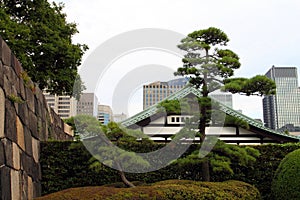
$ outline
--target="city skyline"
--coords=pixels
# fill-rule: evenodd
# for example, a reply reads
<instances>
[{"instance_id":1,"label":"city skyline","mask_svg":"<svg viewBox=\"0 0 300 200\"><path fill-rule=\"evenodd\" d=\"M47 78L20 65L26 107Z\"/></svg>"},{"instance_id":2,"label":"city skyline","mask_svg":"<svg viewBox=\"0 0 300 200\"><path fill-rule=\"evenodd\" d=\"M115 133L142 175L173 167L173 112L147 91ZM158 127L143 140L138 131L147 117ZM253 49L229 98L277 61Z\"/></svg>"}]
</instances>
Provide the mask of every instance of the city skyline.
<instances>
[{"instance_id":1,"label":"city skyline","mask_svg":"<svg viewBox=\"0 0 300 200\"><path fill-rule=\"evenodd\" d=\"M193 1L186 2L178 1L160 1L142 2L134 0L125 2L109 1L101 2L94 0L90 0L88 4L78 0L65 0L65 11L69 21L78 23L79 34L74 37L75 42L85 43L89 45L90 49L86 54L83 61L85 61L98 45L118 34L128 31L141 28L160 28L176 31L185 35L193 31L213 26L222 29L231 38L227 48L234 50L239 55L242 66L235 74L236 77L250 77L259 74L265 74L272 65L279 66L291 66L296 67L300 66L300 61L297 54L300 50L298 45L300 38L297 33L299 28L297 19L300 17L300 2L295 0L289 1L277 0L279 1L247 1L239 2L231 0L229 1L219 1L215 0L207 2ZM241 109L247 115L253 118L262 118L262 98L258 97L246 97L233 95L234 109ZM98 97L101 103L111 105L111 100L108 95ZM181 62L177 60L179 62L173 62L175 67L179 67ZM114 73L114 78L118 80L122 77ZM111 84L109 89L114 90L115 85ZM115 111L120 113L126 111Z\"/></svg>"}]
</instances>

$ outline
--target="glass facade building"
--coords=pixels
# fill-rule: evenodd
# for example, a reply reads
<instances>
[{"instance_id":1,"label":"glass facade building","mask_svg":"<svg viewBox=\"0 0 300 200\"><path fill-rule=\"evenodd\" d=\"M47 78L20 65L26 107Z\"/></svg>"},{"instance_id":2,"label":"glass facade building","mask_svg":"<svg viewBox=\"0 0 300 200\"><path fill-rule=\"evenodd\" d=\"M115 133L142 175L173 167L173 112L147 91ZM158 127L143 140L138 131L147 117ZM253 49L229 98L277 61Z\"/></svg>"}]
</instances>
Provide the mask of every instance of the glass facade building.
<instances>
[{"instance_id":1,"label":"glass facade building","mask_svg":"<svg viewBox=\"0 0 300 200\"><path fill-rule=\"evenodd\" d=\"M275 81L276 85L276 95L265 96L263 99L263 108L264 122L267 127L271 128L276 130L286 126L287 124L291 124L295 126L300 126L300 98L299 100L300 94L298 85L297 68L295 67L277 67L273 66L266 74L267 77Z\"/></svg>"}]
</instances>

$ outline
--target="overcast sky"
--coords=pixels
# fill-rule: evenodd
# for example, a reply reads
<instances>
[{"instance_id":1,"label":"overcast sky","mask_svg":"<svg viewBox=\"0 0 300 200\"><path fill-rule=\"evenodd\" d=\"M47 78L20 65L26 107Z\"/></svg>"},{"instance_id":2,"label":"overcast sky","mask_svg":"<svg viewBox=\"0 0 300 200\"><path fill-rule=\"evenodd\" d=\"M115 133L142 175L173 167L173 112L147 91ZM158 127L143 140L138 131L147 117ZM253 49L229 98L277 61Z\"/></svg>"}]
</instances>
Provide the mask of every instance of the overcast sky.
<instances>
[{"instance_id":1,"label":"overcast sky","mask_svg":"<svg viewBox=\"0 0 300 200\"><path fill-rule=\"evenodd\" d=\"M68 21L76 23L80 34L74 35L74 42L83 43L87 44L90 48L84 57L83 63L95 49L104 42L116 35L136 29L145 28L158 28L171 30L186 35L195 30L204 29L212 26L219 28L225 32L230 39L227 47L235 52L240 56L241 68L235 71L235 76L251 77L257 74L265 74L272 65L279 66L300 66L300 36L299 32L300 26L300 0L212 0L208 1L196 0L129 0L123 1L119 0L109 0L105 1L101 0L59 0L55 2L65 2L65 7L64 11L67 15ZM235 97L233 102L234 108L243 110L243 113L254 118L262 118L262 102L260 97ZM110 104L108 98L100 96L100 103Z\"/></svg>"}]
</instances>

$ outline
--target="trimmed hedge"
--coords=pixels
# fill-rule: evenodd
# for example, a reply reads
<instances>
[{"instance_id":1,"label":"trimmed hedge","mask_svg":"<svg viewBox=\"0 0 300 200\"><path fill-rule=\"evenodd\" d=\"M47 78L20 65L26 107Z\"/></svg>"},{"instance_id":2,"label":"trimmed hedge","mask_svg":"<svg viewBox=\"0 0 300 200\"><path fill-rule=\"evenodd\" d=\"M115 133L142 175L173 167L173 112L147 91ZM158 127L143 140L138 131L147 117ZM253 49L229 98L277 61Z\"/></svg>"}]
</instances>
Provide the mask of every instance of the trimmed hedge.
<instances>
[{"instance_id":1,"label":"trimmed hedge","mask_svg":"<svg viewBox=\"0 0 300 200\"><path fill-rule=\"evenodd\" d=\"M190 200L212 200L235 199L239 200L243 199L252 200L257 200L261 198L258 190L255 187L243 182L237 181L215 182L199 182L183 180L169 180L156 183L150 186L140 186L133 188L123 188L101 187L91 187L75 188L69 189L45 196L37 199L40 200L57 200L70 199L77 200L75 199L95 200L99 199L103 200L107 199L112 200L124 200L131 199L133 200L144 199L169 200L167 199Z\"/></svg>"},{"instance_id":2,"label":"trimmed hedge","mask_svg":"<svg viewBox=\"0 0 300 200\"><path fill-rule=\"evenodd\" d=\"M88 160L92 157L82 144L77 142L47 142L41 144L41 153L42 183L42 193L43 195L62 190L67 188L89 186L98 186L111 183L122 182L117 172L107 167L103 167L103 170L97 173L89 168ZM284 144L280 145L266 145L252 146L260 151L261 155L253 166L242 167L237 164L233 163L234 176L227 173L213 173L211 170L211 177L212 181L239 180L253 185L259 189L263 199L271 199L271 184L276 170L280 162L288 153L300 148L300 144ZM201 166L196 164L191 164L183 168L173 164L154 172L139 174L127 174L127 178L132 181L139 181L148 183L152 183L172 179L180 179L201 181ZM152 151L161 148L163 144L155 144L147 147L144 151ZM186 155L197 149L197 145L192 145L185 154ZM134 148L138 149L142 149L146 146Z\"/></svg>"},{"instance_id":3,"label":"trimmed hedge","mask_svg":"<svg viewBox=\"0 0 300 200\"><path fill-rule=\"evenodd\" d=\"M275 175L272 186L272 194L274 198L279 200L284 199L300 199L300 189L299 191L300 185L300 149L299 149L290 153L281 161L279 166L275 174Z\"/></svg>"}]
</instances>

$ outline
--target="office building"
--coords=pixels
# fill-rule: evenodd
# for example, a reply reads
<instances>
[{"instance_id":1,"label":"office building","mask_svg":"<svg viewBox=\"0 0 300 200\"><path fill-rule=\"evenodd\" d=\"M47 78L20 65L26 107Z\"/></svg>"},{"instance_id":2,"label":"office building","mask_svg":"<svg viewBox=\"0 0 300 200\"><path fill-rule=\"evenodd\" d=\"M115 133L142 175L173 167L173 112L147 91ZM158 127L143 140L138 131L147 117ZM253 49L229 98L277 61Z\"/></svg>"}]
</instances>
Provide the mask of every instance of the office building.
<instances>
[{"instance_id":1,"label":"office building","mask_svg":"<svg viewBox=\"0 0 300 200\"><path fill-rule=\"evenodd\" d=\"M114 114L113 117L113 121L116 122L122 122L122 121L127 119L127 115L123 113L119 114Z\"/></svg>"},{"instance_id":2,"label":"office building","mask_svg":"<svg viewBox=\"0 0 300 200\"><path fill-rule=\"evenodd\" d=\"M98 111L98 100L95 94L93 93L83 93L80 98L80 99L77 103L77 115L81 114L85 115L89 115L92 116L97 117Z\"/></svg>"},{"instance_id":3,"label":"office building","mask_svg":"<svg viewBox=\"0 0 300 200\"><path fill-rule=\"evenodd\" d=\"M212 98L222 103L231 108L233 107L232 94L230 93L224 93L216 91L216 94L215 92L208 95Z\"/></svg>"},{"instance_id":4,"label":"office building","mask_svg":"<svg viewBox=\"0 0 300 200\"><path fill-rule=\"evenodd\" d=\"M69 96L59 95L52 95L48 93L44 92L44 95L47 102L48 106L52 108L62 119L71 117L76 115L76 110L77 102L75 98Z\"/></svg>"},{"instance_id":5,"label":"office building","mask_svg":"<svg viewBox=\"0 0 300 200\"><path fill-rule=\"evenodd\" d=\"M263 97L263 113L265 126L277 130L283 127L300 126L300 104L298 83L297 68L295 67L277 67L273 66L266 74L267 77L275 81L276 85L276 95L271 95Z\"/></svg>"},{"instance_id":6,"label":"office building","mask_svg":"<svg viewBox=\"0 0 300 200\"><path fill-rule=\"evenodd\" d=\"M170 95L178 91L184 87L185 87L188 82L188 78L179 78L181 79L176 79L166 82L161 82L159 81L148 84L143 86L143 109L145 109L161 101ZM232 104L232 95L231 93L227 93L221 92L219 90L210 94L209 96L217 100L231 108L233 107Z\"/></svg>"},{"instance_id":7,"label":"office building","mask_svg":"<svg viewBox=\"0 0 300 200\"><path fill-rule=\"evenodd\" d=\"M123 113L119 114L114 114L113 117L113 121L116 122L121 122L126 119L127 119L127 115Z\"/></svg>"},{"instance_id":8,"label":"office building","mask_svg":"<svg viewBox=\"0 0 300 200\"><path fill-rule=\"evenodd\" d=\"M107 105L98 105L98 113L97 118L101 123L105 125L112 121L113 121L113 113L111 107Z\"/></svg>"},{"instance_id":9,"label":"office building","mask_svg":"<svg viewBox=\"0 0 300 200\"><path fill-rule=\"evenodd\" d=\"M170 95L178 91L184 87L187 84L188 80L187 78L178 78L180 79L175 79L167 82L163 82L159 81L151 83L147 85L143 85L143 109L145 109L161 101Z\"/></svg>"}]
</instances>

